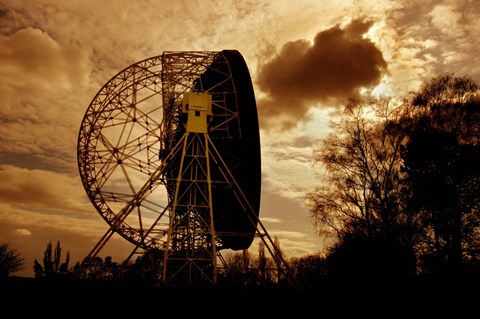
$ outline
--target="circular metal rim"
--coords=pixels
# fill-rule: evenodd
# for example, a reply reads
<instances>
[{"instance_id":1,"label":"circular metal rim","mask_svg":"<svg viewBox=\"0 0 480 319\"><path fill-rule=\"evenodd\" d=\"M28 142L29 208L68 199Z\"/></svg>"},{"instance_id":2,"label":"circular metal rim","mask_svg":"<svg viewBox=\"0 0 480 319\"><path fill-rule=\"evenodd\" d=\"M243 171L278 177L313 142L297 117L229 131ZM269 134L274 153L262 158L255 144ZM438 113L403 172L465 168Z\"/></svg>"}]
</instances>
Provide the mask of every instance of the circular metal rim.
<instances>
[{"instance_id":1,"label":"circular metal rim","mask_svg":"<svg viewBox=\"0 0 480 319\"><path fill-rule=\"evenodd\" d=\"M165 241L161 239L166 235L166 228L151 232L145 228L133 227L126 223L123 216L141 208L147 199L148 190L143 191L142 196L138 197L138 190L132 192L131 197L115 198L125 205L121 211L113 211L109 204L114 200L114 194L107 195L102 189L108 179L102 178L109 169L103 165L98 148L100 144L109 144L102 131L106 127L106 123L113 120L115 112L123 113L133 124L135 117L128 117L128 108L137 109L138 103L130 100L140 89L148 89L155 95L161 95L164 104L166 95L173 94L163 87L169 72L164 60L170 57L177 58L184 53L171 51L136 63L119 72L106 83L92 100L83 118L78 138L77 155L81 179L88 196L98 212L112 229L132 243L146 249L164 249ZM226 50L219 52L188 52L190 58L200 61L200 71L196 73L207 74L210 66L220 61L228 71L232 87L221 90L233 90L236 106L234 114L228 121L222 120L217 123L232 122L232 118L236 117L238 138L235 144L238 159L231 167L238 182L240 189L244 189L252 211L250 218L236 219L222 226L221 220L226 220L220 215L218 219L218 232L226 248L239 249L248 248L252 242L259 213L261 179L260 144L256 106L253 88L246 64L240 53L235 50ZM174 138L165 136L165 132L156 130L164 124L144 114L145 120L158 126L146 129L143 135L145 146L151 148L153 156L139 161L145 169L147 181L153 184L162 184L161 177L154 174L162 164L161 156L156 156L162 152ZM212 139L218 142L220 151L226 156L233 151L228 149L231 140L220 134L222 125L218 124L210 132ZM152 210L168 219L168 201L163 205L158 205ZM117 148L112 145L109 156L116 159L119 168L123 163ZM233 211L228 202L221 203L218 195L216 211ZM192 80L189 90L198 90ZM131 158L135 156L129 147L130 153L123 153ZM179 130L179 122L175 122L173 130ZM157 146L152 141L164 141ZM178 111L173 112L173 116L179 116ZM232 209L237 216L241 212Z\"/></svg>"}]
</instances>

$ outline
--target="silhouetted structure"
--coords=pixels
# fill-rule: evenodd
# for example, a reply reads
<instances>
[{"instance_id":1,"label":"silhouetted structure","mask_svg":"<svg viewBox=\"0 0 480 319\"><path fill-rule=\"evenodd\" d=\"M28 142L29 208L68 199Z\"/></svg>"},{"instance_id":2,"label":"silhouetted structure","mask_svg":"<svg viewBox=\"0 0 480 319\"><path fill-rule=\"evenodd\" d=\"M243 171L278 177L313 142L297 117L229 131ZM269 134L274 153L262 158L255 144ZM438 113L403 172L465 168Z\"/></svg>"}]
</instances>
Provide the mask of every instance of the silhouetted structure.
<instances>
[{"instance_id":1,"label":"silhouetted structure","mask_svg":"<svg viewBox=\"0 0 480 319\"><path fill-rule=\"evenodd\" d=\"M116 231L135 246L127 261L138 249L156 254L159 281L165 285L216 285L219 263L225 264L220 251L224 249L245 250L251 245L255 236L260 237L282 272L288 267L259 219L261 180L261 168L259 131L255 96L247 66L241 54L235 50L224 50L220 52L170 52L138 62L121 71L102 87L89 105L81 125L78 142L78 160L80 176L87 194L94 206L110 227L85 260L92 260Z\"/></svg>"}]
</instances>

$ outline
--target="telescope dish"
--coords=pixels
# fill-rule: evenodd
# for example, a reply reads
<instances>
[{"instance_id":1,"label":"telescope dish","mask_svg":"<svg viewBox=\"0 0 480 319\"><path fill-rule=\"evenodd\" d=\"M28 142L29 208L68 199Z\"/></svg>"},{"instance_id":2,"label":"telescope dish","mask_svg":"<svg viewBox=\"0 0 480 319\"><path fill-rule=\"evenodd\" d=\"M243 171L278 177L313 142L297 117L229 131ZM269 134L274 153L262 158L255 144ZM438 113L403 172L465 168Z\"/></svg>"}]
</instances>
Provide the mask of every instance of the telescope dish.
<instances>
[{"instance_id":1,"label":"telescope dish","mask_svg":"<svg viewBox=\"0 0 480 319\"><path fill-rule=\"evenodd\" d=\"M97 254L114 232L135 245L134 253L138 248L162 255L163 282L169 281L173 274L181 278L173 282L203 280L216 281L216 263L218 251L225 249L240 250L248 249L258 232L261 185L261 163L259 129L255 96L248 68L241 54L235 50L217 51L169 51L133 64L118 73L103 86L90 103L82 121L78 137L77 154L80 177L89 199L110 228L86 259ZM197 267L184 267L189 262ZM191 269L199 269L197 273L191 273ZM181 269L190 269L188 274Z\"/></svg>"}]
</instances>

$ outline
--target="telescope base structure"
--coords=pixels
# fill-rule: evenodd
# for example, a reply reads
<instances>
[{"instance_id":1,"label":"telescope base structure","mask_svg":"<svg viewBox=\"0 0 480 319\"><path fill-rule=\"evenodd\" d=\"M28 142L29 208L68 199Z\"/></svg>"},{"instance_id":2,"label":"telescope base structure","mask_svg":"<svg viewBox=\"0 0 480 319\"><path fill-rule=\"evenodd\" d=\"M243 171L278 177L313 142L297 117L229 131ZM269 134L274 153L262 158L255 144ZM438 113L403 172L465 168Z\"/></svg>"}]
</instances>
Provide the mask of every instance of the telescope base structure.
<instances>
[{"instance_id":1,"label":"telescope base structure","mask_svg":"<svg viewBox=\"0 0 480 319\"><path fill-rule=\"evenodd\" d=\"M93 275L99 253L115 232L133 244L134 248L126 262L135 255L142 254L135 262L145 264L144 269L162 285L217 285L219 273L225 273L228 266L220 252L229 250L244 251L250 248L255 238L259 238L274 260L278 269L284 269L285 262L259 219L261 183L260 140L255 98L248 68L241 54L235 50L217 51L170 51L134 64L121 71L102 87L92 101L83 119L78 138L77 154L80 174L87 195L97 211L110 227L85 259L78 273L83 276Z\"/></svg>"}]
</instances>

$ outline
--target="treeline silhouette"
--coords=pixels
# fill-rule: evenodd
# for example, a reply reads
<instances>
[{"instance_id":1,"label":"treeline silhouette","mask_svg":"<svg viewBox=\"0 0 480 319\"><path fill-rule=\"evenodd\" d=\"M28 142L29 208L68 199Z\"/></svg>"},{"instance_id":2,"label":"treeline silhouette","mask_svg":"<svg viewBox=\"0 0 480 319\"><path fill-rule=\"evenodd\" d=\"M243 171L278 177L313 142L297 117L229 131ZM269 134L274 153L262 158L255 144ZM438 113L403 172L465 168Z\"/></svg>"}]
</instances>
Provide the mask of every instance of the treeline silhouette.
<instances>
[{"instance_id":1,"label":"treeline silhouette","mask_svg":"<svg viewBox=\"0 0 480 319\"><path fill-rule=\"evenodd\" d=\"M379 99L367 101L351 100L346 106L341 118L332 125L333 131L314 152L315 159L326 171L325 186L308 194L307 200L314 223L319 233L333 238L334 243L328 250L329 275L343 277L382 277L400 278L477 276L480 268L480 143L480 105L479 86L471 78L443 75L433 79L401 103L396 103L391 99Z\"/></svg>"}]
</instances>

